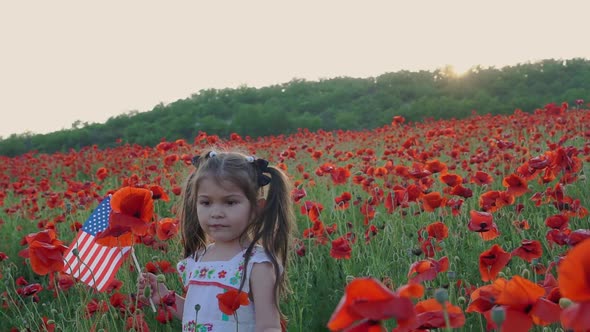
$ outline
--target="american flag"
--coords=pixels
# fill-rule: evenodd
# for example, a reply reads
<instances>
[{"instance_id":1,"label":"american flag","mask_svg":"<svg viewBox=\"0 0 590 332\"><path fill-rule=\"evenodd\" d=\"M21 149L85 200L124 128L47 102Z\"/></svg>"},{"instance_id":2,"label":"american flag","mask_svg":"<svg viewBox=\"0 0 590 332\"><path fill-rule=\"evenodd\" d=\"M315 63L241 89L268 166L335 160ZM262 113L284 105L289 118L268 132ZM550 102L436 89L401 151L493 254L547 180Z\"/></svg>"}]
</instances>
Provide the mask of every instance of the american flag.
<instances>
[{"instance_id":1,"label":"american flag","mask_svg":"<svg viewBox=\"0 0 590 332\"><path fill-rule=\"evenodd\" d=\"M111 210L110 202L111 196L109 195L104 199L92 213L78 233L66 253L64 260L64 271L77 279L94 288L99 292L107 289L123 261L129 254L133 247L108 247L95 243L95 235L108 227L109 217Z\"/></svg>"}]
</instances>

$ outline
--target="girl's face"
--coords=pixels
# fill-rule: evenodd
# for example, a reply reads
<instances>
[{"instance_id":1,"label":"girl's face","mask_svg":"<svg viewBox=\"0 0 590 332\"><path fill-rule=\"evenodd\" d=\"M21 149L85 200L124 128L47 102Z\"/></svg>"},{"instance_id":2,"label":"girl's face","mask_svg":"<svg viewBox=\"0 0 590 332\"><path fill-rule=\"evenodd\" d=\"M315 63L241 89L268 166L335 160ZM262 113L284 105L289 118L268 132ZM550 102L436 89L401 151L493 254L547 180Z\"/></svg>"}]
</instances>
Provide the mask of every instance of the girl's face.
<instances>
[{"instance_id":1,"label":"girl's face","mask_svg":"<svg viewBox=\"0 0 590 332\"><path fill-rule=\"evenodd\" d=\"M239 245L240 237L251 221L252 215L252 205L245 195L242 190L229 181L223 181L219 183L211 179L203 178L199 186L197 206L197 212L200 225L203 230L207 234L218 244Z\"/></svg>"}]
</instances>

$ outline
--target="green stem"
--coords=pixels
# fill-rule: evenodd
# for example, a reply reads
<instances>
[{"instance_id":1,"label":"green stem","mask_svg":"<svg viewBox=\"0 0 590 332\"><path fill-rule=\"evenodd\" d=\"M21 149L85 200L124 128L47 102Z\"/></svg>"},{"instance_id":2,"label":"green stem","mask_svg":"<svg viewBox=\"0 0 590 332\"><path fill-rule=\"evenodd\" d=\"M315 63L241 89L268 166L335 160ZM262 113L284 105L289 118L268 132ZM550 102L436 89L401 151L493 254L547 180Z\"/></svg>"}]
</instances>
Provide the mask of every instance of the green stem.
<instances>
[{"instance_id":1,"label":"green stem","mask_svg":"<svg viewBox=\"0 0 590 332\"><path fill-rule=\"evenodd\" d=\"M443 314L445 322L446 330L447 331L452 331L450 321L449 314L446 305L443 305Z\"/></svg>"}]
</instances>

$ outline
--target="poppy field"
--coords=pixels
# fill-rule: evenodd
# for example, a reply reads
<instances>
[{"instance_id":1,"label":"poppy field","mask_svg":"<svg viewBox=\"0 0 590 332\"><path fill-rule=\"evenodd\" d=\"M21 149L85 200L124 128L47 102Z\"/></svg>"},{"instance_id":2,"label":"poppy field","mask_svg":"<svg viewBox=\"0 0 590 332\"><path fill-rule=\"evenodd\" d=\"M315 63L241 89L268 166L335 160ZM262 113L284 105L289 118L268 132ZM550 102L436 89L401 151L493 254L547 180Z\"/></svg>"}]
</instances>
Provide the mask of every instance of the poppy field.
<instances>
[{"instance_id":1,"label":"poppy field","mask_svg":"<svg viewBox=\"0 0 590 332\"><path fill-rule=\"evenodd\" d=\"M80 150L50 154L28 153L12 158L0 157L0 331L179 331L180 323L171 317L167 301L155 304L155 311L136 297L137 268L130 256L122 262L115 279L99 292L64 272L64 256L79 230L103 198L112 193L112 207L135 217L133 224L123 217L120 228L101 237L103 245L131 245L141 269L158 274L172 290L183 293L175 264L182 258L176 206L184 178L192 169L191 158L208 147L235 148L269 160L287 173L294 185L292 193L298 228L292 243L292 258L287 270L292 291L280 306L288 318L288 331L562 331L590 331L590 192L590 113L581 102L575 108L564 104L550 104L529 114L518 110L510 115L472 115L466 119L410 121L394 115L391 122L373 130L316 132L301 129L296 134L253 138L233 134L226 139L202 132L192 140L164 140L153 148L119 142L115 148L86 147ZM141 199L120 196L137 193L129 188L139 188L151 194Z\"/></svg>"}]
</instances>

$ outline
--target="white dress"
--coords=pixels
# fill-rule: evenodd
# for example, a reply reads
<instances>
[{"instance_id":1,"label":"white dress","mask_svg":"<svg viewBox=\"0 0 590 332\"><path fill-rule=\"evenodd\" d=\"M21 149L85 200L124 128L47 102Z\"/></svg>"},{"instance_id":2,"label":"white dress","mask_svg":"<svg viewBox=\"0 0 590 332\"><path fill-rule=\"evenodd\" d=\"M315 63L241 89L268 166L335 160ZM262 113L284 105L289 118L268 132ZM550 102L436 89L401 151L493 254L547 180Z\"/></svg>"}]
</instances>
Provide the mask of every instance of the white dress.
<instances>
[{"instance_id":1,"label":"white dress","mask_svg":"<svg viewBox=\"0 0 590 332\"><path fill-rule=\"evenodd\" d=\"M200 262L201 253L196 262L192 256L182 260L178 263L177 268L184 286L187 290L184 307L182 323L182 331L197 332L236 331L236 316L239 324L239 332L255 331L255 308L251 300L248 306L242 306L236 311L237 315L227 315L220 311L218 303L217 295L232 289L239 289L244 267L245 249L227 261L216 261ZM257 245L253 250L248 266L246 279L242 291L248 293L250 292L249 285L251 271L254 264L264 262L271 262L262 246Z\"/></svg>"}]
</instances>

